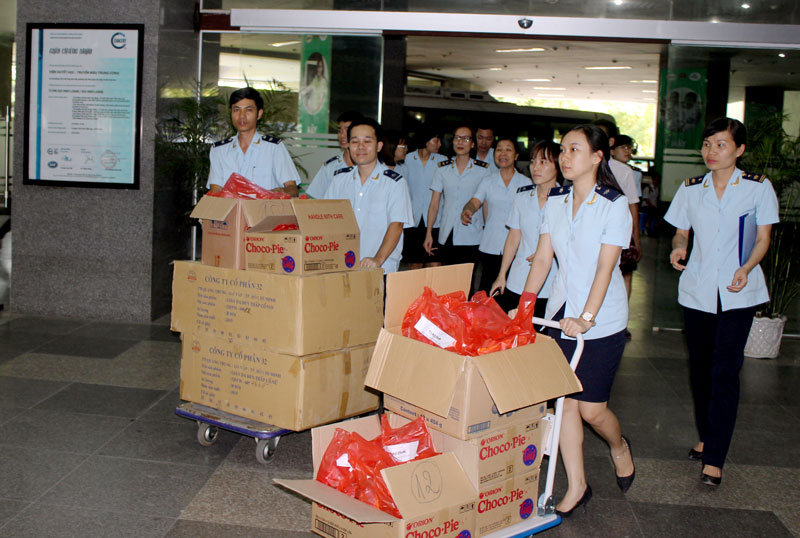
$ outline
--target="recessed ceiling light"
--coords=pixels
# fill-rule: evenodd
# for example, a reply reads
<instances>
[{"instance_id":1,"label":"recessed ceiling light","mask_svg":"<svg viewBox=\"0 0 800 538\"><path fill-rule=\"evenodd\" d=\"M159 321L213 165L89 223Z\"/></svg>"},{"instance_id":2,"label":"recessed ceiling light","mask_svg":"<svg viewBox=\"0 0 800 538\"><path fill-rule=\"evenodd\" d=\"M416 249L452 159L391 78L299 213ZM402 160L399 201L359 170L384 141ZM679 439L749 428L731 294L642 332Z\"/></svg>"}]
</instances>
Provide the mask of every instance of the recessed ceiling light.
<instances>
[{"instance_id":1,"label":"recessed ceiling light","mask_svg":"<svg viewBox=\"0 0 800 538\"><path fill-rule=\"evenodd\" d=\"M494 52L503 53L529 52L542 52L546 50L546 49L538 47L534 47L532 48L522 48L500 49L495 49L497 50Z\"/></svg>"},{"instance_id":2,"label":"recessed ceiling light","mask_svg":"<svg viewBox=\"0 0 800 538\"><path fill-rule=\"evenodd\" d=\"M489 71L500 71L504 68L496 67L492 67L494 68L488 68Z\"/></svg>"},{"instance_id":3,"label":"recessed ceiling light","mask_svg":"<svg viewBox=\"0 0 800 538\"><path fill-rule=\"evenodd\" d=\"M545 87L535 86L531 89L538 90L549 90L553 91L566 90L566 88L564 87Z\"/></svg>"},{"instance_id":4,"label":"recessed ceiling light","mask_svg":"<svg viewBox=\"0 0 800 538\"><path fill-rule=\"evenodd\" d=\"M632 69L632 67L630 66L587 66L583 69L590 70L621 70Z\"/></svg>"},{"instance_id":5,"label":"recessed ceiling light","mask_svg":"<svg viewBox=\"0 0 800 538\"><path fill-rule=\"evenodd\" d=\"M272 43L271 46L276 47L280 47L292 45L296 45L301 43L301 41L286 41L288 42L284 42Z\"/></svg>"},{"instance_id":6,"label":"recessed ceiling light","mask_svg":"<svg viewBox=\"0 0 800 538\"><path fill-rule=\"evenodd\" d=\"M512 81L519 82L550 82L551 80L552 79L540 78L529 78L525 79L512 79Z\"/></svg>"},{"instance_id":7,"label":"recessed ceiling light","mask_svg":"<svg viewBox=\"0 0 800 538\"><path fill-rule=\"evenodd\" d=\"M653 90L642 90L642 93L657 93L657 91Z\"/></svg>"},{"instance_id":8,"label":"recessed ceiling light","mask_svg":"<svg viewBox=\"0 0 800 538\"><path fill-rule=\"evenodd\" d=\"M751 5L747 3L743 3L742 5L741 3L741 8L744 9L748 9L752 6Z\"/></svg>"},{"instance_id":9,"label":"recessed ceiling light","mask_svg":"<svg viewBox=\"0 0 800 538\"><path fill-rule=\"evenodd\" d=\"M617 6L621 6L623 4L623 0L613 0L613 4Z\"/></svg>"},{"instance_id":10,"label":"recessed ceiling light","mask_svg":"<svg viewBox=\"0 0 800 538\"><path fill-rule=\"evenodd\" d=\"M631 80L628 82L633 83L653 84L657 84L659 82L656 80Z\"/></svg>"},{"instance_id":11,"label":"recessed ceiling light","mask_svg":"<svg viewBox=\"0 0 800 538\"><path fill-rule=\"evenodd\" d=\"M784 53L780 53L777 55L781 58L785 58L786 56L786 54Z\"/></svg>"}]
</instances>

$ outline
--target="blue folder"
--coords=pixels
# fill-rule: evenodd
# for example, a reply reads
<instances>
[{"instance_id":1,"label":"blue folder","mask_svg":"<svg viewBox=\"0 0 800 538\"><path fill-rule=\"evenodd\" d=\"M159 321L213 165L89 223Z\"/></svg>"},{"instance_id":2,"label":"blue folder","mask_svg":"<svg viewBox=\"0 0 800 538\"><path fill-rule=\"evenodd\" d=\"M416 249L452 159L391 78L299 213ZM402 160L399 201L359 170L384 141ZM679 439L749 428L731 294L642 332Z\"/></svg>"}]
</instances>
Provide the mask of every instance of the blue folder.
<instances>
[{"instance_id":1,"label":"blue folder","mask_svg":"<svg viewBox=\"0 0 800 538\"><path fill-rule=\"evenodd\" d=\"M739 257L739 265L742 266L749 258L755 243L757 232L757 225L754 213L748 213L739 217L738 253Z\"/></svg>"}]
</instances>

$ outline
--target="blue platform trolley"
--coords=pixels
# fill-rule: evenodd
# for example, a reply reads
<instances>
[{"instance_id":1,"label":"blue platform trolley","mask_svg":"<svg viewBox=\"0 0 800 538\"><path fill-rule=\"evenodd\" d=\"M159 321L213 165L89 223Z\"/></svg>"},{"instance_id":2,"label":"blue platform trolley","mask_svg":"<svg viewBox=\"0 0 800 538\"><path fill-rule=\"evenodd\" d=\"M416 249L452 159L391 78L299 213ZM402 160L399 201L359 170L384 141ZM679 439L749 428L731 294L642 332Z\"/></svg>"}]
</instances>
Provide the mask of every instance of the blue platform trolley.
<instances>
[{"instance_id":1,"label":"blue platform trolley","mask_svg":"<svg viewBox=\"0 0 800 538\"><path fill-rule=\"evenodd\" d=\"M539 533L561 524L561 517L557 515L555 510L556 504L553 497L553 492L558 454L558 449L565 396L557 398L554 414L549 414L545 418L550 421L552 426L544 450L544 454L549 456L544 490L538 499L536 515L527 520L502 529L485 536L485 538L525 538ZM580 360L584 345L583 335L579 334L576 339L577 345L570 362L571 369L575 371ZM544 326L559 329L559 322L533 317L534 326Z\"/></svg>"},{"instance_id":2,"label":"blue platform trolley","mask_svg":"<svg viewBox=\"0 0 800 538\"><path fill-rule=\"evenodd\" d=\"M197 439L198 443L205 447L211 446L218 440L220 428L253 438L256 442L255 455L257 461L262 464L269 463L274 457L281 436L292 431L227 413L216 409L192 402L186 402L174 409L177 415L198 422Z\"/></svg>"}]
</instances>

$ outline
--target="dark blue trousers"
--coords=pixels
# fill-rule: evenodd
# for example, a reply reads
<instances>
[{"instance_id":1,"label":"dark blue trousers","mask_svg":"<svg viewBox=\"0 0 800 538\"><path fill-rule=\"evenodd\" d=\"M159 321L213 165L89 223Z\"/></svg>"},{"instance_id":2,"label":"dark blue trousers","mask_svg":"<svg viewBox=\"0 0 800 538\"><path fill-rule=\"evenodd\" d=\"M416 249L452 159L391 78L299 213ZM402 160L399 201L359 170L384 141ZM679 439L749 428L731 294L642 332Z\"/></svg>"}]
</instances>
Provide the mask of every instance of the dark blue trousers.
<instances>
[{"instance_id":1,"label":"dark blue trousers","mask_svg":"<svg viewBox=\"0 0 800 538\"><path fill-rule=\"evenodd\" d=\"M704 464L722 468L730 445L736 420L740 391L739 375L744 359L744 349L756 308L752 307L722 311L718 300L717 313L709 313L683 307L689 358L690 384L694 402L695 421L700 441L704 442L703 455Z\"/></svg>"}]
</instances>

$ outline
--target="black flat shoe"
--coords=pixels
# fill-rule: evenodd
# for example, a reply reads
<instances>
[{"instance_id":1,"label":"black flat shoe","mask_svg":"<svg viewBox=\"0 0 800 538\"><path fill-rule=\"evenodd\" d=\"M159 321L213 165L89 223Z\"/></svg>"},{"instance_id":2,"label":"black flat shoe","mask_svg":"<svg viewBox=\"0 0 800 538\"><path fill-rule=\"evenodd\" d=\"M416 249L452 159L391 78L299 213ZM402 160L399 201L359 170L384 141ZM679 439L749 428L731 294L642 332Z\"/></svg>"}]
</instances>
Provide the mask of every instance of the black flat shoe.
<instances>
[{"instance_id":1,"label":"black flat shoe","mask_svg":"<svg viewBox=\"0 0 800 538\"><path fill-rule=\"evenodd\" d=\"M586 488L582 496L575 505L570 510L566 511L562 511L556 510L556 514L562 518L562 519L570 517L579 507L583 506L584 514L586 511L586 506L589 501L592 497L592 491L591 487L587 482Z\"/></svg>"},{"instance_id":2,"label":"black flat shoe","mask_svg":"<svg viewBox=\"0 0 800 538\"><path fill-rule=\"evenodd\" d=\"M721 483L722 477L716 477L709 475L705 473L701 473L700 481L704 484L714 486L719 486Z\"/></svg>"},{"instance_id":3,"label":"black flat shoe","mask_svg":"<svg viewBox=\"0 0 800 538\"><path fill-rule=\"evenodd\" d=\"M703 452L702 451L698 451L693 448L692 447L688 453L688 459L691 460L698 461L702 461L703 456Z\"/></svg>"},{"instance_id":4,"label":"black flat shoe","mask_svg":"<svg viewBox=\"0 0 800 538\"><path fill-rule=\"evenodd\" d=\"M624 477L616 476L617 485L623 493L626 493L634 481L635 477L635 463L634 466L634 471L628 476ZM633 463L632 451L630 442L626 436L621 436L626 445L627 449L630 454Z\"/></svg>"}]
</instances>

